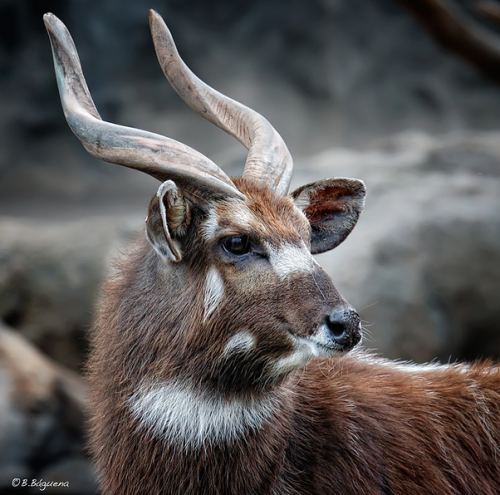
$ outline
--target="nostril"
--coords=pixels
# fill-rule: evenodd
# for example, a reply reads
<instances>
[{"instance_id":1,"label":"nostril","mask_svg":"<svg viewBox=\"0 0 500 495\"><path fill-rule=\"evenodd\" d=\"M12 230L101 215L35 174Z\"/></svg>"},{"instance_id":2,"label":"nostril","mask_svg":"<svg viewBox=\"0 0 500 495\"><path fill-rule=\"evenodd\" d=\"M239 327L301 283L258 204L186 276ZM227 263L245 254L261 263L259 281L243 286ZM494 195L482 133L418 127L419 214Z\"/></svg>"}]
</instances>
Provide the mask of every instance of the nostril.
<instances>
[{"instance_id":1,"label":"nostril","mask_svg":"<svg viewBox=\"0 0 500 495\"><path fill-rule=\"evenodd\" d=\"M332 334L335 338L339 338L343 337L346 331L346 326L345 322L339 320L339 319L335 318L335 314L331 314L326 318L326 322L327 326Z\"/></svg>"},{"instance_id":2,"label":"nostril","mask_svg":"<svg viewBox=\"0 0 500 495\"><path fill-rule=\"evenodd\" d=\"M347 348L351 348L359 342L361 338L360 327L360 318L356 311L348 307L343 307L335 310L326 317L326 324L331 334L331 338L339 345L341 345Z\"/></svg>"}]
</instances>

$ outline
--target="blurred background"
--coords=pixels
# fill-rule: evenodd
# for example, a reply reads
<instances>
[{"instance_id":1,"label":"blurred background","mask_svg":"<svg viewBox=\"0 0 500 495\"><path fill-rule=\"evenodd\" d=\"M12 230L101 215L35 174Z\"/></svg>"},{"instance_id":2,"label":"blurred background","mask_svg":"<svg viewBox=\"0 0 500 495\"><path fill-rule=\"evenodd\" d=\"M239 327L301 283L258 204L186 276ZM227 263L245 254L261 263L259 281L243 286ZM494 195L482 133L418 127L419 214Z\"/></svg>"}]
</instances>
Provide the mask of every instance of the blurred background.
<instances>
[{"instance_id":1,"label":"blurred background","mask_svg":"<svg viewBox=\"0 0 500 495\"><path fill-rule=\"evenodd\" d=\"M83 448L86 390L81 374L99 286L111 269L111 261L142 228L147 206L159 183L147 176L90 158L66 125L59 102L48 40L41 17L48 10L62 19L74 37L96 105L105 120L165 134L205 153L229 174L240 175L247 152L239 143L192 112L170 88L157 63L148 28L148 8L155 8L168 23L184 61L208 84L264 114L285 139L296 162L292 187L332 175L364 179L368 189L366 209L352 235L338 249L318 257L340 291L361 313L366 329L364 345L387 357L421 362L500 358L500 1L457 0L130 0L0 0L0 493L38 493L41 488L12 488L12 479L69 482L70 487L46 488L45 493L96 494L95 474Z\"/></svg>"}]
</instances>

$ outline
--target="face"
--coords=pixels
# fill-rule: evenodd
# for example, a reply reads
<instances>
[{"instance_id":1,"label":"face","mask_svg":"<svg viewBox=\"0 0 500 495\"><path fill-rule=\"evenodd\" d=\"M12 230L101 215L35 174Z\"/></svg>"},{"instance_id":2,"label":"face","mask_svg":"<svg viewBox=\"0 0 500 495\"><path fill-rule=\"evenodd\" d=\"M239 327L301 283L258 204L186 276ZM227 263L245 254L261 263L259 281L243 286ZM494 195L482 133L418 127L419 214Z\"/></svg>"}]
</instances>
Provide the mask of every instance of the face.
<instances>
[{"instance_id":1,"label":"face","mask_svg":"<svg viewBox=\"0 0 500 495\"><path fill-rule=\"evenodd\" d=\"M202 275L200 301L202 308L201 315L204 331L199 347L217 349L216 356L211 353L211 360L220 363L222 369L230 370L225 382L249 375L255 382L281 377L317 357L330 357L351 350L361 339L359 316L338 293L330 279L314 259L311 252L316 247L315 230L319 230L318 218L308 218L307 208L301 208L305 203L311 204L311 200L294 201L293 196L277 197L268 190L258 188L241 180L236 180L237 186L246 197L245 201L235 198L215 202L208 208L197 226L196 236L189 244L173 230L168 233L180 252L185 252L185 262L192 267L192 272ZM167 207L174 208L178 197L163 199ZM170 214L170 225L180 225L179 215ZM315 204L314 210L324 220L325 212ZM235 367L246 366L245 372L235 373ZM153 222L154 214L151 210L148 222ZM322 231L320 241L325 244L325 235ZM183 206L183 216L187 209Z\"/></svg>"}]
</instances>

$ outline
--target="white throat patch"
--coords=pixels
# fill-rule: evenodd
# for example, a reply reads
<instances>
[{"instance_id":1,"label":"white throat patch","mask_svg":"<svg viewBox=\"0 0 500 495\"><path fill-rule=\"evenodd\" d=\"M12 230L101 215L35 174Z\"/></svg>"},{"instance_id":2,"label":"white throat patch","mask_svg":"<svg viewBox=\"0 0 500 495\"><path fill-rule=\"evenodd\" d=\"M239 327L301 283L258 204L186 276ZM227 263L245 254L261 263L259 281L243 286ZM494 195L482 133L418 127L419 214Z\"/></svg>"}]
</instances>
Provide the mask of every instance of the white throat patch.
<instances>
[{"instance_id":1,"label":"white throat patch","mask_svg":"<svg viewBox=\"0 0 500 495\"><path fill-rule=\"evenodd\" d=\"M156 436L172 443L182 448L199 448L207 444L216 444L234 442L248 432L261 429L266 422L271 419L276 408L275 399L270 398L258 400L254 399L243 400L237 399L227 399L201 391L195 391L189 386L183 386L178 383L169 383L150 387L141 387L127 400L133 416L139 421L141 427L152 432Z\"/></svg>"}]
</instances>

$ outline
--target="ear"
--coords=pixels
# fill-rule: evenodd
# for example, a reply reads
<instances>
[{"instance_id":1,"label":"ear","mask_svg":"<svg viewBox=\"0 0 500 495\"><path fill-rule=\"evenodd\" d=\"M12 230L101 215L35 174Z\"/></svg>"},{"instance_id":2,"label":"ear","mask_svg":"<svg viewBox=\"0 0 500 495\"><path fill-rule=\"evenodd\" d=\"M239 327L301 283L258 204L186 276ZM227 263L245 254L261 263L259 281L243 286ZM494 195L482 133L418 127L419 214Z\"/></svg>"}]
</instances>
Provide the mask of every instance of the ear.
<instances>
[{"instance_id":1,"label":"ear","mask_svg":"<svg viewBox=\"0 0 500 495\"><path fill-rule=\"evenodd\" d=\"M189 203L173 181L169 180L161 184L155 197L151 200L146 221L146 231L148 240L159 255L163 258L168 261L178 262L182 260L182 255L178 240L181 237L185 234L190 223L191 217L191 208Z\"/></svg>"},{"instance_id":2,"label":"ear","mask_svg":"<svg viewBox=\"0 0 500 495\"><path fill-rule=\"evenodd\" d=\"M334 178L323 180L303 186L294 191L291 195L297 208L301 210L309 220L311 227L311 253L316 254L331 250L345 240L354 227L364 207L365 187L363 182L355 179Z\"/></svg>"}]
</instances>

